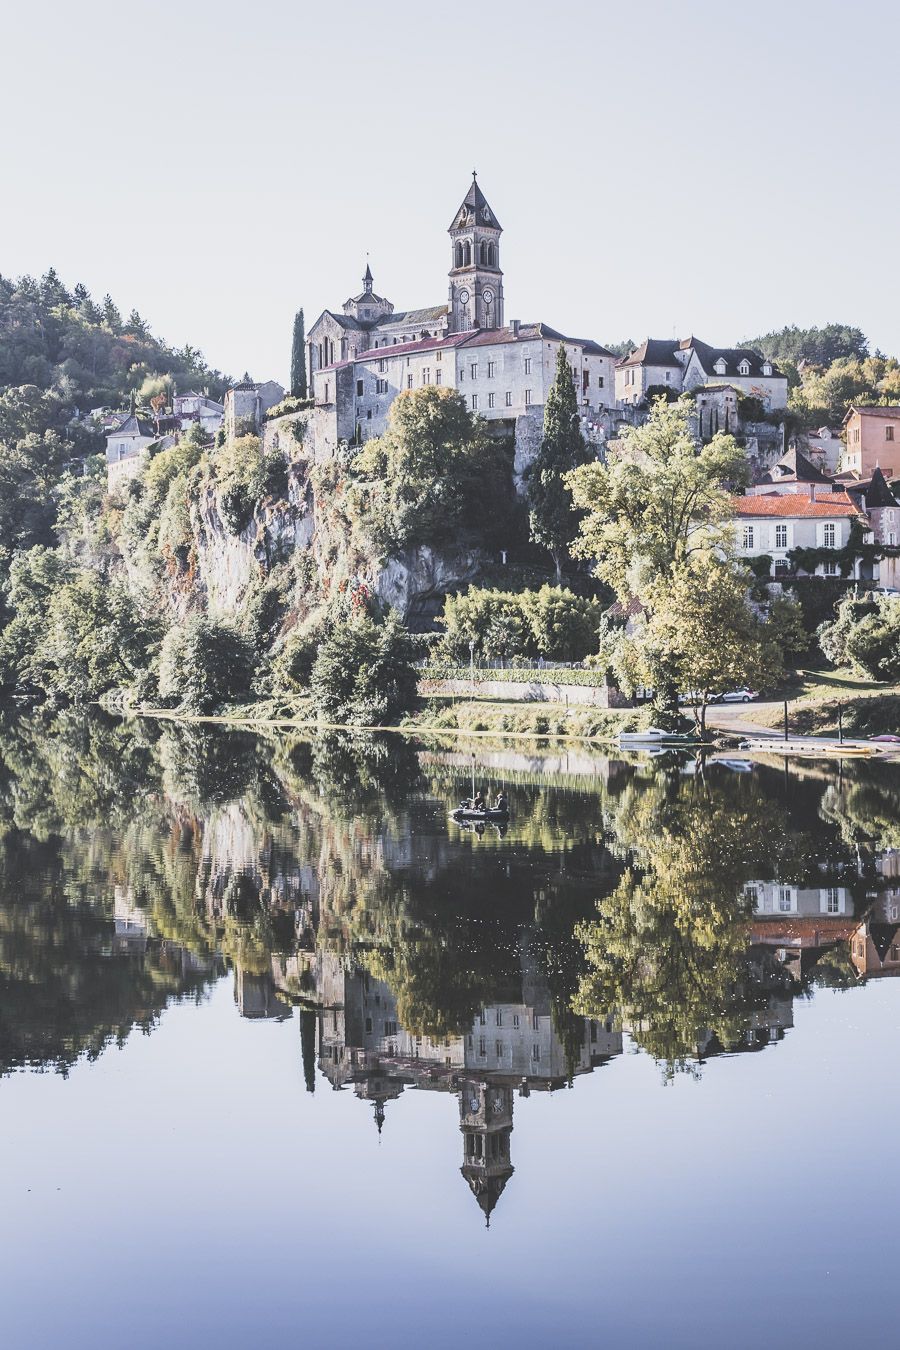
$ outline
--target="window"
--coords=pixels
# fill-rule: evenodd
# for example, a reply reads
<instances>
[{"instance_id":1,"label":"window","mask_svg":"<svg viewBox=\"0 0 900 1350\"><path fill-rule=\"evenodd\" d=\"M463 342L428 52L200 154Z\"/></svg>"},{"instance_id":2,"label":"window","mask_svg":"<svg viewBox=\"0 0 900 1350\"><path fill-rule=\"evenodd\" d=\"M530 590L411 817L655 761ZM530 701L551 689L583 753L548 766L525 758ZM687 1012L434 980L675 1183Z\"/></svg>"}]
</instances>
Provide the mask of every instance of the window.
<instances>
[{"instance_id":1,"label":"window","mask_svg":"<svg viewBox=\"0 0 900 1350\"><path fill-rule=\"evenodd\" d=\"M513 1014L513 1028L518 1030L520 1023L520 1019L519 1014Z\"/></svg>"},{"instance_id":2,"label":"window","mask_svg":"<svg viewBox=\"0 0 900 1350\"><path fill-rule=\"evenodd\" d=\"M793 906L791 889L788 887L778 887L778 907L780 912L787 913L792 911Z\"/></svg>"},{"instance_id":3,"label":"window","mask_svg":"<svg viewBox=\"0 0 900 1350\"><path fill-rule=\"evenodd\" d=\"M524 397L525 406L531 406L532 397L531 390L525 390Z\"/></svg>"},{"instance_id":4,"label":"window","mask_svg":"<svg viewBox=\"0 0 900 1350\"><path fill-rule=\"evenodd\" d=\"M425 367L427 368L423 368L422 377L423 384L427 385L431 383L431 372L430 368Z\"/></svg>"},{"instance_id":5,"label":"window","mask_svg":"<svg viewBox=\"0 0 900 1350\"><path fill-rule=\"evenodd\" d=\"M435 358L436 362L440 362L442 359L442 351L438 350L435 354Z\"/></svg>"},{"instance_id":6,"label":"window","mask_svg":"<svg viewBox=\"0 0 900 1350\"><path fill-rule=\"evenodd\" d=\"M472 363L470 367L470 375L473 380L477 379L478 375L478 367L477 363Z\"/></svg>"},{"instance_id":7,"label":"window","mask_svg":"<svg viewBox=\"0 0 900 1350\"><path fill-rule=\"evenodd\" d=\"M823 546L829 548L834 548L836 545L836 527L834 523L828 522L823 526Z\"/></svg>"},{"instance_id":8,"label":"window","mask_svg":"<svg viewBox=\"0 0 900 1350\"><path fill-rule=\"evenodd\" d=\"M488 396L488 405L489 409L493 409L495 406L495 395L492 391Z\"/></svg>"},{"instance_id":9,"label":"window","mask_svg":"<svg viewBox=\"0 0 900 1350\"><path fill-rule=\"evenodd\" d=\"M487 374L488 378L494 378L495 372L495 361L489 360L487 364Z\"/></svg>"},{"instance_id":10,"label":"window","mask_svg":"<svg viewBox=\"0 0 900 1350\"><path fill-rule=\"evenodd\" d=\"M378 369L379 373L385 373L386 369L386 358L380 358L378 364Z\"/></svg>"},{"instance_id":11,"label":"window","mask_svg":"<svg viewBox=\"0 0 900 1350\"><path fill-rule=\"evenodd\" d=\"M486 1041L484 1037L479 1038L479 1055L482 1057L486 1056Z\"/></svg>"},{"instance_id":12,"label":"window","mask_svg":"<svg viewBox=\"0 0 900 1350\"><path fill-rule=\"evenodd\" d=\"M773 572L775 576L789 575L790 570L789 562L785 559L775 559L774 562Z\"/></svg>"},{"instance_id":13,"label":"window","mask_svg":"<svg viewBox=\"0 0 900 1350\"><path fill-rule=\"evenodd\" d=\"M895 531L888 531L887 542L890 547L896 546L897 538Z\"/></svg>"},{"instance_id":14,"label":"window","mask_svg":"<svg viewBox=\"0 0 900 1350\"><path fill-rule=\"evenodd\" d=\"M471 397L471 407L474 412L478 409L478 395L474 393Z\"/></svg>"},{"instance_id":15,"label":"window","mask_svg":"<svg viewBox=\"0 0 900 1350\"><path fill-rule=\"evenodd\" d=\"M744 896L748 903L755 909L759 906L759 888L754 884L749 884L744 887Z\"/></svg>"},{"instance_id":16,"label":"window","mask_svg":"<svg viewBox=\"0 0 900 1350\"><path fill-rule=\"evenodd\" d=\"M540 1060L540 1047L538 1043L534 1043L532 1047L532 1053L531 1058L534 1063L538 1063Z\"/></svg>"},{"instance_id":17,"label":"window","mask_svg":"<svg viewBox=\"0 0 900 1350\"><path fill-rule=\"evenodd\" d=\"M524 360L524 373L527 375L531 373L532 365L532 359L530 356L526 356Z\"/></svg>"},{"instance_id":18,"label":"window","mask_svg":"<svg viewBox=\"0 0 900 1350\"><path fill-rule=\"evenodd\" d=\"M373 1028L372 1018L370 1016L365 1018L365 1029L367 1033L371 1033Z\"/></svg>"},{"instance_id":19,"label":"window","mask_svg":"<svg viewBox=\"0 0 900 1350\"><path fill-rule=\"evenodd\" d=\"M780 548L787 548L788 540L788 527L784 524L778 524L775 528L775 547Z\"/></svg>"},{"instance_id":20,"label":"window","mask_svg":"<svg viewBox=\"0 0 900 1350\"><path fill-rule=\"evenodd\" d=\"M397 1023L394 1021L390 1021L386 1020L384 1024L384 1035L387 1037L392 1037L397 1035Z\"/></svg>"},{"instance_id":21,"label":"window","mask_svg":"<svg viewBox=\"0 0 900 1350\"><path fill-rule=\"evenodd\" d=\"M665 383L669 383L671 379L671 373L668 369L665 373Z\"/></svg>"},{"instance_id":22,"label":"window","mask_svg":"<svg viewBox=\"0 0 900 1350\"><path fill-rule=\"evenodd\" d=\"M507 391L505 395L505 407L512 407L512 391Z\"/></svg>"},{"instance_id":23,"label":"window","mask_svg":"<svg viewBox=\"0 0 900 1350\"><path fill-rule=\"evenodd\" d=\"M604 375L598 375L598 387L603 388L604 386Z\"/></svg>"},{"instance_id":24,"label":"window","mask_svg":"<svg viewBox=\"0 0 900 1350\"><path fill-rule=\"evenodd\" d=\"M837 562L832 561L828 561L823 564L823 574L826 576L836 576L839 570Z\"/></svg>"},{"instance_id":25,"label":"window","mask_svg":"<svg viewBox=\"0 0 900 1350\"><path fill-rule=\"evenodd\" d=\"M755 542L755 532L753 526L744 525L742 533L742 549L750 549L754 548Z\"/></svg>"},{"instance_id":26,"label":"window","mask_svg":"<svg viewBox=\"0 0 900 1350\"><path fill-rule=\"evenodd\" d=\"M464 366L461 365L459 371L459 379L460 383L464 382L465 376L465 371Z\"/></svg>"},{"instance_id":27,"label":"window","mask_svg":"<svg viewBox=\"0 0 900 1350\"><path fill-rule=\"evenodd\" d=\"M324 385L324 402L327 404L329 401L329 383L327 380Z\"/></svg>"},{"instance_id":28,"label":"window","mask_svg":"<svg viewBox=\"0 0 900 1350\"><path fill-rule=\"evenodd\" d=\"M435 384L439 386L442 384L442 369L437 369L435 373Z\"/></svg>"},{"instance_id":29,"label":"window","mask_svg":"<svg viewBox=\"0 0 900 1350\"><path fill-rule=\"evenodd\" d=\"M486 1023L486 1014L485 1010L482 1010L479 1015L479 1024L483 1027Z\"/></svg>"},{"instance_id":30,"label":"window","mask_svg":"<svg viewBox=\"0 0 900 1350\"><path fill-rule=\"evenodd\" d=\"M892 442L894 441L894 425L889 425L885 427L885 440Z\"/></svg>"},{"instance_id":31,"label":"window","mask_svg":"<svg viewBox=\"0 0 900 1350\"><path fill-rule=\"evenodd\" d=\"M376 382L376 394L383 394L387 393L388 385L387 381L384 379L378 379Z\"/></svg>"},{"instance_id":32,"label":"window","mask_svg":"<svg viewBox=\"0 0 900 1350\"><path fill-rule=\"evenodd\" d=\"M767 377L772 375L773 368L770 362L764 362L762 369L762 374Z\"/></svg>"},{"instance_id":33,"label":"window","mask_svg":"<svg viewBox=\"0 0 900 1350\"><path fill-rule=\"evenodd\" d=\"M498 1009L497 1008L495 1016L496 1025L499 1027L503 1025L502 1010Z\"/></svg>"},{"instance_id":34,"label":"window","mask_svg":"<svg viewBox=\"0 0 900 1350\"><path fill-rule=\"evenodd\" d=\"M740 363L738 368L741 375L746 376L750 374L750 368L749 364L746 360L742 360Z\"/></svg>"},{"instance_id":35,"label":"window","mask_svg":"<svg viewBox=\"0 0 900 1350\"><path fill-rule=\"evenodd\" d=\"M852 430L851 439L853 443L859 443L860 437L860 430L858 426Z\"/></svg>"},{"instance_id":36,"label":"window","mask_svg":"<svg viewBox=\"0 0 900 1350\"><path fill-rule=\"evenodd\" d=\"M413 386L413 376L411 372L407 376L407 388L412 390Z\"/></svg>"},{"instance_id":37,"label":"window","mask_svg":"<svg viewBox=\"0 0 900 1350\"><path fill-rule=\"evenodd\" d=\"M826 891L826 902L825 909L828 914L836 914L840 913L840 894L837 888L830 887Z\"/></svg>"},{"instance_id":38,"label":"window","mask_svg":"<svg viewBox=\"0 0 900 1350\"><path fill-rule=\"evenodd\" d=\"M357 398L361 398L363 395L363 389L364 387L362 379L356 381L356 392Z\"/></svg>"},{"instance_id":39,"label":"window","mask_svg":"<svg viewBox=\"0 0 900 1350\"><path fill-rule=\"evenodd\" d=\"M532 1029L536 1031L539 1029L539 1020L538 1015L535 1010L532 1015Z\"/></svg>"},{"instance_id":40,"label":"window","mask_svg":"<svg viewBox=\"0 0 900 1350\"><path fill-rule=\"evenodd\" d=\"M498 1061L502 1058L503 1050L502 1042L499 1039L495 1041L495 1056Z\"/></svg>"}]
</instances>

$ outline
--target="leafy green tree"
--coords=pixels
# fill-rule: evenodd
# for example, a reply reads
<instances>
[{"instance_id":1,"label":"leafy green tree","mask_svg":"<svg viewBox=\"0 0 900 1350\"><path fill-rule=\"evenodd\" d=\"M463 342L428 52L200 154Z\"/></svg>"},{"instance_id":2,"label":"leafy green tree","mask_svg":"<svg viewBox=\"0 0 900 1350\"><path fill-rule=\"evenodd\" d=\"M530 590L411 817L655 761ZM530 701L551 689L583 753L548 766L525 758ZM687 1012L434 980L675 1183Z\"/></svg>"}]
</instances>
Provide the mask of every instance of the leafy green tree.
<instances>
[{"instance_id":1,"label":"leafy green tree","mask_svg":"<svg viewBox=\"0 0 900 1350\"><path fill-rule=\"evenodd\" d=\"M576 595L570 590L544 584L538 591L526 590L521 593L521 601L536 653L554 661L578 661L596 651L598 630L602 611L599 601Z\"/></svg>"},{"instance_id":2,"label":"leafy green tree","mask_svg":"<svg viewBox=\"0 0 900 1350\"><path fill-rule=\"evenodd\" d=\"M361 725L381 725L410 708L415 701L417 679L411 643L395 612L391 611L386 620L380 624L363 612L334 626L320 646L311 674L311 691L316 708L322 718L331 722Z\"/></svg>"},{"instance_id":3,"label":"leafy green tree","mask_svg":"<svg viewBox=\"0 0 900 1350\"><path fill-rule=\"evenodd\" d=\"M870 679L892 682L900 676L900 598L893 596L876 596L869 598L848 595L839 605L834 621L821 626L819 630L820 642L824 655L837 666L846 666Z\"/></svg>"},{"instance_id":4,"label":"leafy green tree","mask_svg":"<svg viewBox=\"0 0 900 1350\"><path fill-rule=\"evenodd\" d=\"M526 475L530 512L529 516L531 539L549 551L553 559L558 584L562 575L562 562L577 534L580 516L573 504L572 487L567 475L578 467L589 463L592 456L581 432L573 378L565 347L561 344L558 350L555 378L545 405L543 435L539 450Z\"/></svg>"},{"instance_id":5,"label":"leafy green tree","mask_svg":"<svg viewBox=\"0 0 900 1350\"><path fill-rule=\"evenodd\" d=\"M163 699L187 712L208 715L228 703L240 702L248 697L254 672L254 658L251 644L231 625L200 615L196 615L169 629L162 643L159 671L159 692Z\"/></svg>"},{"instance_id":6,"label":"leafy green tree","mask_svg":"<svg viewBox=\"0 0 900 1350\"><path fill-rule=\"evenodd\" d=\"M428 386L415 391L404 391L391 405L387 432L367 442L353 460L351 497L354 511L376 544L392 551L418 544L437 545L459 542L460 532L483 543L503 536L513 505L510 453L487 436L484 423L472 417L460 395L447 387Z\"/></svg>"},{"instance_id":7,"label":"leafy green tree","mask_svg":"<svg viewBox=\"0 0 900 1350\"><path fill-rule=\"evenodd\" d=\"M302 399L307 399L307 385L304 313L302 307L297 313L294 320L291 359L290 392L292 396Z\"/></svg>"},{"instance_id":8,"label":"leafy green tree","mask_svg":"<svg viewBox=\"0 0 900 1350\"><path fill-rule=\"evenodd\" d=\"M687 565L703 575L702 566L733 550L731 489L747 481L746 456L732 436L720 433L698 449L691 433L689 404L685 401L670 405L657 400L645 425L627 428L605 464L595 463L578 468L568 477L575 504L584 514L574 552L593 560L596 573L612 587L624 605L637 598L650 625L677 571ZM656 645L656 717L666 724L678 721L678 666L665 657L665 646Z\"/></svg>"},{"instance_id":9,"label":"leafy green tree","mask_svg":"<svg viewBox=\"0 0 900 1350\"><path fill-rule=\"evenodd\" d=\"M796 365L802 361L824 366L842 358L865 358L869 352L868 340L860 328L839 324L829 324L819 328L801 329L793 325L755 338L743 340L739 345L756 350L776 362L786 360Z\"/></svg>"}]
</instances>

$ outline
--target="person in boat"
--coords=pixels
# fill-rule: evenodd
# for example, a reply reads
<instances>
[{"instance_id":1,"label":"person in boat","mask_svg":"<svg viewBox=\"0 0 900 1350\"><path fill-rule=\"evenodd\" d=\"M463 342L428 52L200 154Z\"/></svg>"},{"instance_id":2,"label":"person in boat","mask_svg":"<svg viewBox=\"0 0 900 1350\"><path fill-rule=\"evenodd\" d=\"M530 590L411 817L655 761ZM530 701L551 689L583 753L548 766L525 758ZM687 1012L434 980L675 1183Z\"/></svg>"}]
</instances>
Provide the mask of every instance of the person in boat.
<instances>
[{"instance_id":1,"label":"person in boat","mask_svg":"<svg viewBox=\"0 0 900 1350\"><path fill-rule=\"evenodd\" d=\"M494 806L494 810L501 812L508 812L508 800L504 792L502 790L497 794Z\"/></svg>"},{"instance_id":2,"label":"person in boat","mask_svg":"<svg viewBox=\"0 0 900 1350\"><path fill-rule=\"evenodd\" d=\"M472 809L476 811L485 811L485 801L482 793L478 792L472 802Z\"/></svg>"}]
</instances>

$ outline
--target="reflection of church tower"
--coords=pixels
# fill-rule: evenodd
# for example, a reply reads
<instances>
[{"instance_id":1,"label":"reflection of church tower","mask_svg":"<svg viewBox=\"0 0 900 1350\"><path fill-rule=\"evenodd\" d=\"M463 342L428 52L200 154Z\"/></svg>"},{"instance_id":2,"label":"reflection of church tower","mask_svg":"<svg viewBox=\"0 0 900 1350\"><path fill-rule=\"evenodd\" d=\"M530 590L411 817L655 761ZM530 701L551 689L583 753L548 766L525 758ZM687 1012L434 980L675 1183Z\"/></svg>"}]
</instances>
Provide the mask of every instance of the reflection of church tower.
<instances>
[{"instance_id":1,"label":"reflection of church tower","mask_svg":"<svg viewBox=\"0 0 900 1350\"><path fill-rule=\"evenodd\" d=\"M450 332L460 332L470 329L495 329L503 327L503 284L499 261L499 239L502 229L487 202L473 173L472 184L449 229L452 250L449 299Z\"/></svg>"},{"instance_id":2,"label":"reflection of church tower","mask_svg":"<svg viewBox=\"0 0 900 1350\"><path fill-rule=\"evenodd\" d=\"M510 1137L512 1130L513 1099L511 1087L467 1080L461 1084L460 1107L460 1126L464 1141L464 1163L461 1170L489 1224L492 1212L514 1170L510 1162Z\"/></svg>"}]
</instances>

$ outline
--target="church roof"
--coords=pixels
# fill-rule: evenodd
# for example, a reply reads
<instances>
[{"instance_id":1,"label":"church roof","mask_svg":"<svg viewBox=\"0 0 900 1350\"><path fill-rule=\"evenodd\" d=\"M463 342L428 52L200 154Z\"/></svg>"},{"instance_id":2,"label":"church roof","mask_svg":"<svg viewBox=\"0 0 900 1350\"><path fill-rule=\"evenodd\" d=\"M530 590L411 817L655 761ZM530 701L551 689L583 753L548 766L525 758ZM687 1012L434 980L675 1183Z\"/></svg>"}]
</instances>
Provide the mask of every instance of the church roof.
<instances>
[{"instance_id":1,"label":"church roof","mask_svg":"<svg viewBox=\"0 0 900 1350\"><path fill-rule=\"evenodd\" d=\"M499 230L503 229L486 200L477 182L477 177L473 171L473 180L468 192L459 207L449 228L451 230L459 228L466 223L470 211L474 216L476 222Z\"/></svg>"},{"instance_id":2,"label":"church roof","mask_svg":"<svg viewBox=\"0 0 900 1350\"><path fill-rule=\"evenodd\" d=\"M491 1215L509 1179L514 1174L514 1169L510 1164L498 1172L486 1173L476 1166L466 1165L460 1169L470 1188L489 1225Z\"/></svg>"},{"instance_id":3,"label":"church roof","mask_svg":"<svg viewBox=\"0 0 900 1350\"><path fill-rule=\"evenodd\" d=\"M414 325L424 323L435 322L446 316L449 308L446 304L392 314L377 326L384 327L397 324Z\"/></svg>"},{"instance_id":4,"label":"church roof","mask_svg":"<svg viewBox=\"0 0 900 1350\"><path fill-rule=\"evenodd\" d=\"M791 448L760 480L761 483L798 482L830 483L831 479L817 468L814 464L795 448Z\"/></svg>"},{"instance_id":5,"label":"church roof","mask_svg":"<svg viewBox=\"0 0 900 1350\"><path fill-rule=\"evenodd\" d=\"M896 507L900 504L890 488L880 467L876 466L868 483L859 483L849 490L860 493L864 496L866 508Z\"/></svg>"}]
</instances>

